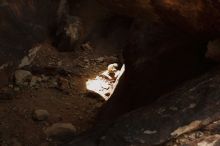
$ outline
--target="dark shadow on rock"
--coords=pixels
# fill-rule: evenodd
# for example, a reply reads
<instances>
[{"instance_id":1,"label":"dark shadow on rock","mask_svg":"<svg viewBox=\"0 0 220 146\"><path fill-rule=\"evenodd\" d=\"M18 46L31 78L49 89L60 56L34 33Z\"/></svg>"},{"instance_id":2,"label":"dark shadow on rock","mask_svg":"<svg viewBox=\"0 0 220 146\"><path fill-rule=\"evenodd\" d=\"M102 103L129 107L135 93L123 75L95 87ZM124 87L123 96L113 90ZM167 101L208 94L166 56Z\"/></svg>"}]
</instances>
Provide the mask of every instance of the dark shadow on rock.
<instances>
[{"instance_id":1,"label":"dark shadow on rock","mask_svg":"<svg viewBox=\"0 0 220 146\"><path fill-rule=\"evenodd\" d=\"M220 84L219 67L211 71L200 77L191 81L185 83L173 92L167 95L162 97L152 105L138 109L121 117L112 124L108 125L98 125L101 127L96 127L93 131L87 135L85 135L73 142L69 145L88 146L110 146L114 145L121 146L133 145L138 146L142 146L149 145L147 146L160 145L166 145L167 142L185 133L203 129L203 128L212 123L219 120L220 116L219 106L220 100L219 92L220 90ZM191 128L182 128L180 127L187 127L187 126Z\"/></svg>"}]
</instances>

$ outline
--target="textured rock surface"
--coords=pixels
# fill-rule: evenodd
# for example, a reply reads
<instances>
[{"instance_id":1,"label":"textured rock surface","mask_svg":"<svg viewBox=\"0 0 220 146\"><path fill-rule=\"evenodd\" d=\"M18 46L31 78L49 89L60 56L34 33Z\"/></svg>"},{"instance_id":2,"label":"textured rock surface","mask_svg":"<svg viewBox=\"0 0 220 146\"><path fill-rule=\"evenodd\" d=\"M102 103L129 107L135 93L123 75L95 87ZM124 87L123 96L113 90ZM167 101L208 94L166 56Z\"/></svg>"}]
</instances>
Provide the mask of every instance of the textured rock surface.
<instances>
[{"instance_id":1,"label":"textured rock surface","mask_svg":"<svg viewBox=\"0 0 220 146\"><path fill-rule=\"evenodd\" d=\"M125 1L99 0L102 4L112 10L121 14L125 14L134 18L133 26L131 28L127 45L123 49L123 53L125 61L126 67L124 78L119 84L119 86L115 93L103 111L104 118L115 118L117 114L122 113L140 106L146 105L151 103L161 96L161 95L170 91L178 84L197 75L207 68L205 63L204 65L204 58L207 47L208 41L213 39L213 37L218 37L220 33L219 16L219 2L212 0L207 1L203 0L190 1L172 0L153 0L145 1L139 0ZM106 113L112 113L105 117Z\"/></svg>"},{"instance_id":2,"label":"textured rock surface","mask_svg":"<svg viewBox=\"0 0 220 146\"><path fill-rule=\"evenodd\" d=\"M106 6L112 10L121 14L125 14L129 16L141 16L149 18L152 18L156 16L154 12L153 8L151 4L151 0L126 0L120 1L106 0L98 0L100 3Z\"/></svg>"},{"instance_id":3,"label":"textured rock surface","mask_svg":"<svg viewBox=\"0 0 220 146\"><path fill-rule=\"evenodd\" d=\"M6 63L9 64L5 70L0 69L0 86L7 84L11 73L11 69L20 63L18 60L22 58L26 54L27 54L29 49L30 49L38 43L45 41L50 35L52 29L57 20L57 14L58 0L47 0L49 1L41 0L20 0L16 1L10 0L1 0L0 3L0 62L0 66Z\"/></svg>"},{"instance_id":4,"label":"textured rock surface","mask_svg":"<svg viewBox=\"0 0 220 146\"><path fill-rule=\"evenodd\" d=\"M71 145L75 144L80 146L91 145L111 146L114 145L126 146L130 145L139 146L144 146L163 145L172 146L176 144L169 144L169 141L176 140L177 144L181 145L185 144L194 145L201 143L216 143L218 140L219 126L218 121L220 117L220 113L219 108L220 98L219 94L220 88L219 84L220 80L219 71L219 67L218 69L196 79L186 83L170 94L163 97L154 104L147 107L141 108L126 115L117 120L110 126L99 131L101 129L94 129L94 133L86 137L81 141L74 141ZM196 136L192 137L191 132L197 132ZM92 137L95 135L97 136L96 138ZM98 144L95 140L99 140Z\"/></svg>"},{"instance_id":5,"label":"textured rock surface","mask_svg":"<svg viewBox=\"0 0 220 146\"><path fill-rule=\"evenodd\" d=\"M1 1L0 14L1 23L0 24L0 38L1 58L0 62L2 63L7 56L7 61L10 59L18 58L35 44L39 42L39 41L43 41L48 37L49 33L49 29L52 24L56 22L56 15L57 1L52 1L50 0L46 1L42 0L38 1L34 0L24 0L14 1L9 0L5 1Z\"/></svg>"},{"instance_id":6,"label":"textured rock surface","mask_svg":"<svg viewBox=\"0 0 220 146\"><path fill-rule=\"evenodd\" d=\"M59 50L60 48L61 50L62 51L73 51L75 47L76 44L81 40L83 32L82 23L79 17L68 16L63 23L59 24L59 27L56 33L57 41L59 42L55 42Z\"/></svg>"},{"instance_id":7,"label":"textured rock surface","mask_svg":"<svg viewBox=\"0 0 220 146\"><path fill-rule=\"evenodd\" d=\"M107 104L105 110L103 110L103 114L104 118L115 118L119 114L136 108L141 106L148 105L159 98L162 95L172 90L179 84L201 73L206 67L204 63L204 56L207 44L206 37L200 36L196 33L192 35L182 30L163 23L150 23L142 21L136 21L133 26L130 35L129 41L123 51L123 54L126 66L124 77L119 84L118 88L115 93ZM105 112L109 114L106 116Z\"/></svg>"},{"instance_id":8,"label":"textured rock surface","mask_svg":"<svg viewBox=\"0 0 220 146\"><path fill-rule=\"evenodd\" d=\"M149 16L150 13L151 18L155 18L155 16L156 16L160 17L163 21L169 24L174 24L179 27L181 27L187 30L206 31L213 32L211 33L215 34L220 31L219 22L220 13L219 15L220 2L219 1L211 0L206 1L206 0L183 1L181 0L133 0L129 1L121 0L117 1L109 0L97 0L99 1L104 5L117 12L126 14L132 16L144 16L146 20L147 19L150 19L145 15Z\"/></svg>"}]
</instances>

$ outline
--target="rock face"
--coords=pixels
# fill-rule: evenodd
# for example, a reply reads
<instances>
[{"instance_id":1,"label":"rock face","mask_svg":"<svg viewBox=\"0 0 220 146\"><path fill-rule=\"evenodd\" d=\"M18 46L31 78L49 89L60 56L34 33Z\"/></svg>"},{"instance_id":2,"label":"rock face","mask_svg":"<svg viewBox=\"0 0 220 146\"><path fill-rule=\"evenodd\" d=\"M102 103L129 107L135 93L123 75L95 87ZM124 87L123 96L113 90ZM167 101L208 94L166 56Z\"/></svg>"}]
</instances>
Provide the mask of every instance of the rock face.
<instances>
[{"instance_id":1,"label":"rock face","mask_svg":"<svg viewBox=\"0 0 220 146\"><path fill-rule=\"evenodd\" d=\"M52 30L57 20L57 14L58 0L26 0L13 1L11 0L1 0L0 3L0 57L0 66L6 63L9 64L6 68L9 71L0 70L1 77L0 78L0 87L8 83L8 79L12 72L12 68L13 68L20 63L19 59L20 59L26 54L27 54L29 49L30 49L38 43L44 41L49 37ZM24 60L24 63L28 61L28 57Z\"/></svg>"},{"instance_id":2,"label":"rock face","mask_svg":"<svg viewBox=\"0 0 220 146\"><path fill-rule=\"evenodd\" d=\"M1 21L0 26L0 38L1 58L0 62L2 63L6 58L4 57L9 57L13 60L20 57L29 49L35 44L46 39L49 35L49 33L52 24L56 22L56 9L58 4L58 0L52 1L50 0L46 1L42 0L38 1L34 0L24 0L14 1L7 0L3 1L0 1L0 17ZM6 59L9 60L9 58Z\"/></svg>"},{"instance_id":3,"label":"rock face","mask_svg":"<svg viewBox=\"0 0 220 146\"><path fill-rule=\"evenodd\" d=\"M79 42L81 40L83 33L83 29L82 25L83 25L80 19L80 18L72 16L66 16L66 17L60 25L59 23L59 27L56 34L56 40L55 45L62 51L73 51L78 41Z\"/></svg>"},{"instance_id":4,"label":"rock face","mask_svg":"<svg viewBox=\"0 0 220 146\"><path fill-rule=\"evenodd\" d=\"M206 31L211 32L215 34L220 31L219 22L220 13L219 15L220 1L210 0L206 1L206 0L183 1L181 0L136 0L128 1L121 0L117 1L109 0L98 0L104 5L117 12L129 15L130 16L143 16L144 18L149 20L149 16L153 18L157 17L162 19L165 22L169 24L176 24L174 25L182 28L189 31L193 30L200 31Z\"/></svg>"},{"instance_id":5,"label":"rock face","mask_svg":"<svg viewBox=\"0 0 220 146\"><path fill-rule=\"evenodd\" d=\"M103 119L112 117L114 118L121 113L132 110L138 107L148 105L155 101L162 95L171 91L179 84L197 75L205 70L206 66L204 62L204 58L206 50L207 42L206 37L200 36L197 33L193 34L188 33L181 29L162 23L149 23L141 20L135 22L131 31L129 40L123 51L124 61L125 59L126 69L124 75L121 80L114 94L106 105L105 109L101 112L101 118L103 114ZM105 116L107 112L109 116Z\"/></svg>"},{"instance_id":6,"label":"rock face","mask_svg":"<svg viewBox=\"0 0 220 146\"><path fill-rule=\"evenodd\" d=\"M130 145L139 146L148 146L161 145L166 146L185 145L189 146L210 145L219 145L219 127L220 112L219 108L220 98L219 93L220 89L219 82L220 82L219 67L214 70L194 80L187 82L171 93L162 97L156 102L150 106L144 107L123 116L107 127L94 129L93 133L88 136L85 136L83 140L78 139L70 144L70 146L76 145L81 146L94 146L98 145L103 146L111 146L115 145L126 146Z\"/></svg>"},{"instance_id":7,"label":"rock face","mask_svg":"<svg viewBox=\"0 0 220 146\"><path fill-rule=\"evenodd\" d=\"M103 119L110 117L115 118L117 114L131 110L141 106L149 105L156 100L162 95L169 92L182 82L193 77L206 70L205 57L208 41L220 35L219 14L219 2L199 0L194 1L168 0L143 1L141 0L127 2L118 0L117 2L109 0L106 1L98 0L104 5L116 12L125 14L134 18L133 27L132 25L127 45L123 49L123 54L126 66L124 77L119 84L118 88L103 111ZM142 13L146 13L151 12L151 17L141 15L139 11ZM112 117L110 113L107 117L105 113L109 113L112 111Z\"/></svg>"}]
</instances>

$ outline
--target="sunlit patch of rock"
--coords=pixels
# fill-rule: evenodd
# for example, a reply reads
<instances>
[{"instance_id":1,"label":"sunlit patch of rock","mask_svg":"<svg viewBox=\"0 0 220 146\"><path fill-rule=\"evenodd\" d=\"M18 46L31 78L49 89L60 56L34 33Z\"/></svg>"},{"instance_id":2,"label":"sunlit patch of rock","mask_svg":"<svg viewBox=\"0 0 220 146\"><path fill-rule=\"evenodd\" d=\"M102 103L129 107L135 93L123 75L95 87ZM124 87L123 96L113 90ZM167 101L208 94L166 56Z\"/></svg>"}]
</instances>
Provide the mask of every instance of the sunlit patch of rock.
<instances>
[{"instance_id":1,"label":"sunlit patch of rock","mask_svg":"<svg viewBox=\"0 0 220 146\"><path fill-rule=\"evenodd\" d=\"M120 78L124 72L125 70L125 65L122 66L121 69L118 69L118 67L119 67L117 63L109 64L107 70L103 72L99 75L94 78L95 79L90 79L86 82L86 86L89 91L94 92L100 95L101 96L107 101L111 96L113 94L116 87L118 83Z\"/></svg>"}]
</instances>

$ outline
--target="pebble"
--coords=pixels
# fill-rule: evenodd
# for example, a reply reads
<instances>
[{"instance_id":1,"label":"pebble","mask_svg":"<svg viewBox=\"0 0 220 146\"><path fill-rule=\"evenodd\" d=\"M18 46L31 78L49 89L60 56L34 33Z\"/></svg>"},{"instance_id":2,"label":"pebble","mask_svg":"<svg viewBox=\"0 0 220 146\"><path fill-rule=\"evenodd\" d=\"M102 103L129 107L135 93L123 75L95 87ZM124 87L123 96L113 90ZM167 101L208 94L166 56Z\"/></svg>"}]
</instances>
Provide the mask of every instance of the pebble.
<instances>
[{"instance_id":1,"label":"pebble","mask_svg":"<svg viewBox=\"0 0 220 146\"><path fill-rule=\"evenodd\" d=\"M30 80L32 75L32 73L28 71L24 70L17 70L16 72L15 70L14 78L15 76L15 81L17 85L26 85L26 81Z\"/></svg>"},{"instance_id":2,"label":"pebble","mask_svg":"<svg viewBox=\"0 0 220 146\"><path fill-rule=\"evenodd\" d=\"M156 130L150 131L152 130L146 130L145 129L144 134L150 135L155 134L158 132Z\"/></svg>"},{"instance_id":3,"label":"pebble","mask_svg":"<svg viewBox=\"0 0 220 146\"><path fill-rule=\"evenodd\" d=\"M37 111L36 109L33 113L33 119L39 121L43 121L47 120L49 116L49 112L47 110L39 109Z\"/></svg>"}]
</instances>

